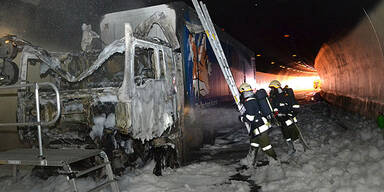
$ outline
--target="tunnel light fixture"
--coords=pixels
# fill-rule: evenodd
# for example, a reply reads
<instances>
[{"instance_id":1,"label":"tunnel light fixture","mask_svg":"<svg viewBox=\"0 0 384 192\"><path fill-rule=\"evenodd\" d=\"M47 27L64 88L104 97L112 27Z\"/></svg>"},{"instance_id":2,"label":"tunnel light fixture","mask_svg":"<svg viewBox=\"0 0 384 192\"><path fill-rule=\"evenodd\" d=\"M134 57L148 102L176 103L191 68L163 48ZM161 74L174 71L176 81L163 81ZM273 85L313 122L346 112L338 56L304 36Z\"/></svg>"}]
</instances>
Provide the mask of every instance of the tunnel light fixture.
<instances>
[{"instance_id":1,"label":"tunnel light fixture","mask_svg":"<svg viewBox=\"0 0 384 192\"><path fill-rule=\"evenodd\" d=\"M262 55L260 54L255 55L258 57L259 57Z\"/></svg>"}]
</instances>

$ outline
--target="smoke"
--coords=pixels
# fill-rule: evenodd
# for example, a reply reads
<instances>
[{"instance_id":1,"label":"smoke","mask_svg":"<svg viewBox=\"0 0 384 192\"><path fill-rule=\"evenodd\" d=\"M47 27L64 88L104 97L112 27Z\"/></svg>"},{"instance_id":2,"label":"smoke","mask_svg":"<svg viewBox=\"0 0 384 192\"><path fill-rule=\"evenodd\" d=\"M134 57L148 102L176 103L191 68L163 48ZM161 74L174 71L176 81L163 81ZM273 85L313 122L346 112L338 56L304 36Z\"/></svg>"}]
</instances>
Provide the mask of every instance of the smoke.
<instances>
[{"instance_id":1,"label":"smoke","mask_svg":"<svg viewBox=\"0 0 384 192\"><path fill-rule=\"evenodd\" d=\"M94 31L99 32L99 23L103 15L107 13L132 9L168 2L163 0L85 0L22 0L2 0L0 7L0 35L13 34L32 43L33 44L42 47L51 51L79 51L82 33L81 28L82 23L91 24Z\"/></svg>"}]
</instances>

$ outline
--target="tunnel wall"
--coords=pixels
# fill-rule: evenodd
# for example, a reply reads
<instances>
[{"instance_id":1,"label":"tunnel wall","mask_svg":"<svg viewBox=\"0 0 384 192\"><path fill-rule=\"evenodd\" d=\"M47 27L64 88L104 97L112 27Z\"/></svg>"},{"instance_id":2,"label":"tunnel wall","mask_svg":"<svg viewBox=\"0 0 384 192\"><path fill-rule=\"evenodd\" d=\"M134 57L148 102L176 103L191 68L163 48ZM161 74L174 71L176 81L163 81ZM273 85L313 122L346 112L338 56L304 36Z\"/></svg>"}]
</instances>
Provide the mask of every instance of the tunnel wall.
<instances>
[{"instance_id":1,"label":"tunnel wall","mask_svg":"<svg viewBox=\"0 0 384 192\"><path fill-rule=\"evenodd\" d=\"M322 81L322 95L328 102L354 112L357 112L371 118L377 117L378 112L384 112L384 59L383 54L384 28L384 13L384 3L380 3L375 9L364 15L360 22L356 25L354 29L340 39L326 43L321 48L315 60L315 66ZM361 11L364 12L363 8Z\"/></svg>"}]
</instances>

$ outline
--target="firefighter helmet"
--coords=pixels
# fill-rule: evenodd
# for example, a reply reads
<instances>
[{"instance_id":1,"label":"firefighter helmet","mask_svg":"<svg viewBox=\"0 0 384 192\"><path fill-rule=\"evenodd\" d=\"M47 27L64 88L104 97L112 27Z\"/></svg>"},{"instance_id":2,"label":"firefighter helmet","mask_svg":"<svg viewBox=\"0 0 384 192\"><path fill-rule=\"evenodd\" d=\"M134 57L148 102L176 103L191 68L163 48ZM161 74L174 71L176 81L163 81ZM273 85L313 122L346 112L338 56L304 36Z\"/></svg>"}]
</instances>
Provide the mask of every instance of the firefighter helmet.
<instances>
[{"instance_id":1,"label":"firefighter helmet","mask_svg":"<svg viewBox=\"0 0 384 192\"><path fill-rule=\"evenodd\" d=\"M277 80L274 80L270 82L269 87L280 88L281 87L281 83Z\"/></svg>"},{"instance_id":2,"label":"firefighter helmet","mask_svg":"<svg viewBox=\"0 0 384 192\"><path fill-rule=\"evenodd\" d=\"M239 87L240 94L241 93L247 91L252 91L252 87L247 83L242 83Z\"/></svg>"}]
</instances>

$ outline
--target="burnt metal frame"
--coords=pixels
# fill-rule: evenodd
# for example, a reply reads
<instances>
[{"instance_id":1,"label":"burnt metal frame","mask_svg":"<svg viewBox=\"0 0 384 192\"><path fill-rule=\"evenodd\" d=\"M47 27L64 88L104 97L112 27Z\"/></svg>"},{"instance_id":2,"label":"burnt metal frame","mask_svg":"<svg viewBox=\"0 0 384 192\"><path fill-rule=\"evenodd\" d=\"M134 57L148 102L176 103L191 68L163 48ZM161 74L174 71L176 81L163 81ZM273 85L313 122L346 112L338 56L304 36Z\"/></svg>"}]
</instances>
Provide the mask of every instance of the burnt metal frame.
<instances>
[{"instance_id":1,"label":"burnt metal frame","mask_svg":"<svg viewBox=\"0 0 384 192\"><path fill-rule=\"evenodd\" d=\"M47 126L56 123L60 116L60 95L58 89L53 83L47 82L42 82L44 83L39 83L21 84L17 85L7 86L0 87L0 90L8 89L23 88L30 87L34 87L35 92L36 106L36 110L37 122L32 122L10 123L0 123L0 126L37 126L38 132L39 154L39 158L44 159L45 159L43 152L42 144L41 127L42 126ZM42 86L47 86L51 87L54 91L56 95L56 108L57 112L55 117L50 121L46 122L41 122L40 117L40 103L39 88Z\"/></svg>"},{"instance_id":2,"label":"burnt metal frame","mask_svg":"<svg viewBox=\"0 0 384 192\"><path fill-rule=\"evenodd\" d=\"M78 192L78 188L74 179L93 171L105 167L107 176L107 181L93 188L89 192L99 191L104 188L110 185L113 192L119 192L119 188L114 176L110 162L104 151L98 150L67 150L63 149L59 150L57 149L51 150L47 149L46 153L47 157L44 156L42 144L41 130L41 126L47 126L56 123L60 116L61 109L60 104L60 95L57 87L53 83L47 82L35 83L6 86L0 87L0 90L11 89L19 89L29 87L34 87L36 103L36 108L37 122L6 123L0 123L0 126L37 126L38 131L39 154L37 157L33 155L37 151L34 149L16 149L7 151L0 153L0 164L9 164L13 166L13 170L12 173L17 181L18 165L54 166L58 166L63 168L64 172L63 174L67 176L68 181L72 184L74 191ZM51 120L47 122L41 122L40 115L40 100L39 89L44 86L52 88L56 95L56 106L57 112L55 117ZM101 164L79 172L76 172L71 169L70 164L80 160L92 157L100 155L103 160ZM66 157L61 157L61 155L66 154Z\"/></svg>"},{"instance_id":3,"label":"burnt metal frame","mask_svg":"<svg viewBox=\"0 0 384 192\"><path fill-rule=\"evenodd\" d=\"M4 164L12 165L13 167L12 173L16 181L17 180L18 166L24 165L45 166L56 167L60 167L64 170L58 173L66 176L68 181L72 186L74 191L77 192L79 191L75 180L80 177L93 171L103 168L105 168L105 172L107 176L106 181L89 190L88 192L99 191L104 188L110 185L112 192L119 192L119 188L113 173L111 165L109 160L107 156L104 151L96 149L92 150L88 149L87 150L81 149L46 149L46 159L43 160L35 156L37 149L14 149L0 153L0 165ZM70 164L89 158L96 156L100 156L102 161L101 163L92 167L79 171L72 170Z\"/></svg>"},{"instance_id":4,"label":"burnt metal frame","mask_svg":"<svg viewBox=\"0 0 384 192\"><path fill-rule=\"evenodd\" d=\"M39 154L37 157L33 155L37 151L34 149L16 149L7 151L0 153L0 164L8 164L13 165L13 175L17 181L18 165L54 166L61 166L68 180L72 185L75 192L78 192L78 188L74 179L93 171L105 167L107 176L107 181L104 183L97 186L88 192L98 191L110 185L113 192L119 192L119 188L116 181L108 158L104 151L98 150L82 150L78 151L61 149L63 150L47 150L48 157L44 156L42 144L41 126L47 126L56 123L60 116L61 109L60 104L60 95L57 87L53 83L47 82L35 83L6 86L0 87L0 90L11 89L19 89L29 87L34 87L36 103L36 108L37 122L6 123L0 123L0 126L37 126L38 130ZM53 88L56 95L56 106L57 112L55 117L51 120L47 122L41 122L40 115L40 100L39 89L44 86ZM71 169L70 164L86 158L92 157L100 155L103 160L103 163L82 171L76 172ZM57 160L57 158L64 153L68 153L66 160Z\"/></svg>"}]
</instances>

